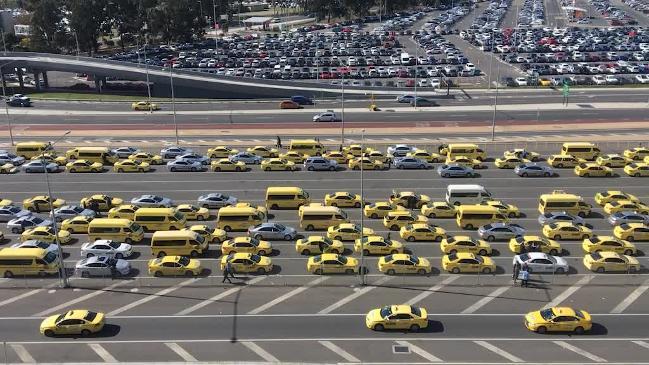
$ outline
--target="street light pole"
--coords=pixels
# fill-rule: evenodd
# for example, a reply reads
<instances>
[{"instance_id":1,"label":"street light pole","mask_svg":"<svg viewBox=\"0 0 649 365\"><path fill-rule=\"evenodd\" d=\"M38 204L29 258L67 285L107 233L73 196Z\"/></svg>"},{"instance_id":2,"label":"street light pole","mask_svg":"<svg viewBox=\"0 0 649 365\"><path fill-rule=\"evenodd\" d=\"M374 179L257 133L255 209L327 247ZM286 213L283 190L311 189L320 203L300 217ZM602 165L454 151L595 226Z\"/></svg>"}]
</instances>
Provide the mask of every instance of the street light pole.
<instances>
[{"instance_id":1,"label":"street light pole","mask_svg":"<svg viewBox=\"0 0 649 365\"><path fill-rule=\"evenodd\" d=\"M364 232L364 215L361 211L360 224L360 239L361 245L359 273L360 275L360 285L366 285L365 279L364 260L364 250L363 246ZM361 146L360 169L360 188L361 206L361 210L365 208L364 207L364 170L363 163L364 141L364 137L365 129L361 129Z\"/></svg>"},{"instance_id":2,"label":"street light pole","mask_svg":"<svg viewBox=\"0 0 649 365\"><path fill-rule=\"evenodd\" d=\"M416 109L417 105L417 74L418 54L418 49L419 45L416 41L415 50L415 56L414 81L414 106Z\"/></svg>"},{"instance_id":3,"label":"street light pole","mask_svg":"<svg viewBox=\"0 0 649 365\"><path fill-rule=\"evenodd\" d=\"M341 94L342 94L341 98L342 104L341 109L341 145L344 145L344 135L345 105L345 101L344 96L345 90L344 88L345 76L344 72L341 72L342 77L341 88Z\"/></svg>"},{"instance_id":4,"label":"street light pole","mask_svg":"<svg viewBox=\"0 0 649 365\"><path fill-rule=\"evenodd\" d=\"M492 122L491 140L494 141L495 139L496 117L497 111L498 94L499 88L499 84L498 80L500 79L500 61L497 66L496 90L494 98L494 104Z\"/></svg>"},{"instance_id":5,"label":"street light pole","mask_svg":"<svg viewBox=\"0 0 649 365\"><path fill-rule=\"evenodd\" d=\"M76 29L74 32L76 47L77 52L76 53L77 60L79 59L80 53L80 48L77 34Z\"/></svg>"},{"instance_id":6,"label":"street light pole","mask_svg":"<svg viewBox=\"0 0 649 365\"><path fill-rule=\"evenodd\" d=\"M178 132L178 128L176 116L175 95L174 91L173 78L173 64L170 64L169 67L170 81L171 93L172 105L173 119L175 135L175 142L177 146L179 142Z\"/></svg>"},{"instance_id":7,"label":"street light pole","mask_svg":"<svg viewBox=\"0 0 649 365\"><path fill-rule=\"evenodd\" d=\"M4 79L4 74L3 72L2 78L2 88L3 98L8 129L11 145L12 146L14 145L14 141L12 129L11 119L9 111L8 104Z\"/></svg>"},{"instance_id":8,"label":"street light pole","mask_svg":"<svg viewBox=\"0 0 649 365\"><path fill-rule=\"evenodd\" d=\"M214 39L215 45L214 54L216 54L217 50L217 30L216 7L215 0L212 0L213 4L213 21Z\"/></svg>"}]
</instances>

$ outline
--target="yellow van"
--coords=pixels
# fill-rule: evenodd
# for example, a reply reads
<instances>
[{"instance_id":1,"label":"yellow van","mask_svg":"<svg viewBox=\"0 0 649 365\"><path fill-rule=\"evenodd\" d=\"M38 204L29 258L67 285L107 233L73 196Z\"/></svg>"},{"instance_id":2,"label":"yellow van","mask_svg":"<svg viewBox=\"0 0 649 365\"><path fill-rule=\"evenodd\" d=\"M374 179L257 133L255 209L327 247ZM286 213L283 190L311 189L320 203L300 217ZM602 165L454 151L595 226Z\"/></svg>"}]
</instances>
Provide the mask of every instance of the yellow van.
<instances>
[{"instance_id":1,"label":"yellow van","mask_svg":"<svg viewBox=\"0 0 649 365\"><path fill-rule=\"evenodd\" d=\"M151 239L151 251L153 256L159 257L163 257L167 255L178 256L186 256L195 257L208 251L208 242L200 235L196 232L189 230L182 230L180 231L158 231L154 233Z\"/></svg>"},{"instance_id":2,"label":"yellow van","mask_svg":"<svg viewBox=\"0 0 649 365\"><path fill-rule=\"evenodd\" d=\"M48 143L42 142L35 142L20 142L16 144L16 155L24 157L26 159L30 159L43 153L48 147Z\"/></svg>"},{"instance_id":3,"label":"yellow van","mask_svg":"<svg viewBox=\"0 0 649 365\"><path fill-rule=\"evenodd\" d=\"M93 162L98 162L104 164L113 164L119 160L118 156L113 153L109 148L105 147L77 147L66 151L66 157L69 159L81 159Z\"/></svg>"},{"instance_id":4,"label":"yellow van","mask_svg":"<svg viewBox=\"0 0 649 365\"><path fill-rule=\"evenodd\" d=\"M91 240L95 240L106 239L129 243L138 242L142 241L144 237L144 231L140 225L130 220L126 219L96 218L89 223L88 230L88 235Z\"/></svg>"},{"instance_id":5,"label":"yellow van","mask_svg":"<svg viewBox=\"0 0 649 365\"><path fill-rule=\"evenodd\" d=\"M272 209L289 208L296 209L304 205L308 205L310 202L309 194L301 188L297 187L268 187L266 194L266 204L267 208Z\"/></svg>"},{"instance_id":6,"label":"yellow van","mask_svg":"<svg viewBox=\"0 0 649 365\"><path fill-rule=\"evenodd\" d=\"M312 156L319 156L326 152L325 147L319 142L313 139L295 139L290 141L289 151L293 151Z\"/></svg>"},{"instance_id":7,"label":"yellow van","mask_svg":"<svg viewBox=\"0 0 649 365\"><path fill-rule=\"evenodd\" d=\"M36 275L41 276L58 274L59 270L59 263L57 255L53 252L48 252L44 249L40 248L5 248L0 250L0 272L4 278L9 278L19 276L31 276Z\"/></svg>"},{"instance_id":8,"label":"yellow van","mask_svg":"<svg viewBox=\"0 0 649 365\"><path fill-rule=\"evenodd\" d=\"M459 156L463 156L467 157L471 159L475 159L483 161L487 158L486 152L478 147L479 146L475 144L461 143L456 143L454 144L449 144L447 150L447 158L453 159Z\"/></svg>"},{"instance_id":9,"label":"yellow van","mask_svg":"<svg viewBox=\"0 0 649 365\"><path fill-rule=\"evenodd\" d=\"M568 142L563 144L560 155L571 155L577 158L581 158L587 160L595 160L601 153L600 149L594 144L589 142Z\"/></svg>"},{"instance_id":10,"label":"yellow van","mask_svg":"<svg viewBox=\"0 0 649 365\"><path fill-rule=\"evenodd\" d=\"M349 219L344 211L337 207L329 206L324 206L318 203L313 203L309 205L300 207L298 212L300 221L300 226L307 231L318 230L325 230L330 226L334 226L343 223L349 223Z\"/></svg>"},{"instance_id":11,"label":"yellow van","mask_svg":"<svg viewBox=\"0 0 649 365\"><path fill-rule=\"evenodd\" d=\"M564 190L555 190L549 194L543 194L540 196L538 210L542 214L550 212L560 212L564 211L568 213L582 217L590 215L592 209L591 205L583 201L582 197L578 195L566 193Z\"/></svg>"},{"instance_id":12,"label":"yellow van","mask_svg":"<svg viewBox=\"0 0 649 365\"><path fill-rule=\"evenodd\" d=\"M456 218L457 225L461 228L466 229L473 229L492 223L505 223L509 221L509 218L504 214L500 212L498 208L492 206L482 205L462 205L457 208L458 212Z\"/></svg>"},{"instance_id":13,"label":"yellow van","mask_svg":"<svg viewBox=\"0 0 649 365\"><path fill-rule=\"evenodd\" d=\"M250 226L254 226L262 223L264 219L263 213L254 207L248 206L228 206L219 209L216 221L216 226L228 232L233 231L246 231Z\"/></svg>"},{"instance_id":14,"label":"yellow van","mask_svg":"<svg viewBox=\"0 0 649 365\"><path fill-rule=\"evenodd\" d=\"M134 222L140 225L144 230L151 231L160 231L179 230L185 228L186 224L186 218L183 213L174 208L140 208L135 211L134 218Z\"/></svg>"}]
</instances>

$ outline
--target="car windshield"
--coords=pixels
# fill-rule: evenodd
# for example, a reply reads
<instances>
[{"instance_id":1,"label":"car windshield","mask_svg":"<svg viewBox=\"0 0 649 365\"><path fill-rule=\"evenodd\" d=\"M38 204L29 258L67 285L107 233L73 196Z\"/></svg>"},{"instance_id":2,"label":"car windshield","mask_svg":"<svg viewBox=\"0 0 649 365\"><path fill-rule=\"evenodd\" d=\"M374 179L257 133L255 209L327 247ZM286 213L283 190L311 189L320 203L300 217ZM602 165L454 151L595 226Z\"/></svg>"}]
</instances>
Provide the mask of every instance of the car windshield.
<instances>
[{"instance_id":1,"label":"car windshield","mask_svg":"<svg viewBox=\"0 0 649 365\"><path fill-rule=\"evenodd\" d=\"M576 316L580 318L585 319L585 317L584 313L580 310L576 310L574 311Z\"/></svg>"},{"instance_id":2,"label":"car windshield","mask_svg":"<svg viewBox=\"0 0 649 365\"><path fill-rule=\"evenodd\" d=\"M21 209L19 207L13 206L8 209L8 211L11 213L17 213L21 211Z\"/></svg>"},{"instance_id":3,"label":"car windshield","mask_svg":"<svg viewBox=\"0 0 649 365\"><path fill-rule=\"evenodd\" d=\"M629 224L625 223L621 224L620 226L623 230L627 230L631 228L631 226Z\"/></svg>"},{"instance_id":4,"label":"car windshield","mask_svg":"<svg viewBox=\"0 0 649 365\"><path fill-rule=\"evenodd\" d=\"M136 223L132 223L130 227L133 232L135 232L141 230L141 226L140 225Z\"/></svg>"},{"instance_id":5,"label":"car windshield","mask_svg":"<svg viewBox=\"0 0 649 365\"><path fill-rule=\"evenodd\" d=\"M420 261L418 257L413 255L410 257L410 261L414 263L415 265L419 264Z\"/></svg>"},{"instance_id":6,"label":"car windshield","mask_svg":"<svg viewBox=\"0 0 649 365\"><path fill-rule=\"evenodd\" d=\"M33 217L32 222L35 224L39 224L45 221L43 220L45 219L43 219L39 217Z\"/></svg>"},{"instance_id":7,"label":"car windshield","mask_svg":"<svg viewBox=\"0 0 649 365\"><path fill-rule=\"evenodd\" d=\"M258 263L261 261L261 256L257 255L251 255L250 258L253 262Z\"/></svg>"},{"instance_id":8,"label":"car windshield","mask_svg":"<svg viewBox=\"0 0 649 365\"><path fill-rule=\"evenodd\" d=\"M599 237L595 236L596 237L592 237L590 240L592 241L590 242L597 243L601 242L601 239Z\"/></svg>"},{"instance_id":9,"label":"car windshield","mask_svg":"<svg viewBox=\"0 0 649 365\"><path fill-rule=\"evenodd\" d=\"M381 308L380 313L381 317L383 318L387 317L392 314L391 307L389 306L383 306L385 307Z\"/></svg>"},{"instance_id":10,"label":"car windshield","mask_svg":"<svg viewBox=\"0 0 649 365\"><path fill-rule=\"evenodd\" d=\"M553 318L554 316L554 312L553 314L552 308L547 308L549 309L544 309L539 311L540 314L543 319L547 321Z\"/></svg>"},{"instance_id":11,"label":"car windshield","mask_svg":"<svg viewBox=\"0 0 649 365\"><path fill-rule=\"evenodd\" d=\"M174 215L174 217L177 221L181 221L184 217L184 214L179 211L176 211Z\"/></svg>"},{"instance_id":12,"label":"car windshield","mask_svg":"<svg viewBox=\"0 0 649 365\"><path fill-rule=\"evenodd\" d=\"M112 241L111 240L109 244L108 244L111 248L116 249L120 247L120 243L118 242Z\"/></svg>"},{"instance_id":13,"label":"car windshield","mask_svg":"<svg viewBox=\"0 0 649 365\"><path fill-rule=\"evenodd\" d=\"M456 242L456 239L453 237L448 237L447 239L447 243L450 243L448 244Z\"/></svg>"},{"instance_id":14,"label":"car windshield","mask_svg":"<svg viewBox=\"0 0 649 365\"><path fill-rule=\"evenodd\" d=\"M106 261L107 265L112 267L116 266L117 262L117 260L111 258Z\"/></svg>"},{"instance_id":15,"label":"car windshield","mask_svg":"<svg viewBox=\"0 0 649 365\"><path fill-rule=\"evenodd\" d=\"M57 256L54 252L48 252L43 258L44 261L49 264L53 263L56 260Z\"/></svg>"},{"instance_id":16,"label":"car windshield","mask_svg":"<svg viewBox=\"0 0 649 365\"><path fill-rule=\"evenodd\" d=\"M281 231L283 231L287 228L286 227L280 224L275 224L275 227Z\"/></svg>"},{"instance_id":17,"label":"car windshield","mask_svg":"<svg viewBox=\"0 0 649 365\"><path fill-rule=\"evenodd\" d=\"M529 260L529 258L530 258L528 254L523 254L519 255L520 260L524 262Z\"/></svg>"},{"instance_id":18,"label":"car windshield","mask_svg":"<svg viewBox=\"0 0 649 365\"><path fill-rule=\"evenodd\" d=\"M410 306L411 313L417 316L417 317L421 317L421 312L420 308L412 306Z\"/></svg>"},{"instance_id":19,"label":"car windshield","mask_svg":"<svg viewBox=\"0 0 649 365\"><path fill-rule=\"evenodd\" d=\"M79 206L74 206L76 207L72 207L72 210L77 213L79 213L83 212L84 208L83 208Z\"/></svg>"},{"instance_id":20,"label":"car windshield","mask_svg":"<svg viewBox=\"0 0 649 365\"><path fill-rule=\"evenodd\" d=\"M182 266L186 266L190 263L190 259L186 257L183 256L179 258L178 263L182 265Z\"/></svg>"},{"instance_id":21,"label":"car windshield","mask_svg":"<svg viewBox=\"0 0 649 365\"><path fill-rule=\"evenodd\" d=\"M448 257L449 261L454 261L458 259L457 255L455 254L449 254Z\"/></svg>"},{"instance_id":22,"label":"car windshield","mask_svg":"<svg viewBox=\"0 0 649 365\"><path fill-rule=\"evenodd\" d=\"M62 314L56 317L58 318L55 319L55 323L59 323L60 321L64 319L65 315L66 314Z\"/></svg>"},{"instance_id":23,"label":"car windshield","mask_svg":"<svg viewBox=\"0 0 649 365\"><path fill-rule=\"evenodd\" d=\"M339 256L338 259L340 262L340 263L344 265L348 263L348 259L344 256Z\"/></svg>"},{"instance_id":24,"label":"car windshield","mask_svg":"<svg viewBox=\"0 0 649 365\"><path fill-rule=\"evenodd\" d=\"M315 263L317 263L321 262L322 258L322 256L320 255L315 256L313 258L313 262Z\"/></svg>"},{"instance_id":25,"label":"car windshield","mask_svg":"<svg viewBox=\"0 0 649 365\"><path fill-rule=\"evenodd\" d=\"M592 259L597 261L601 259L603 257L597 252L591 254Z\"/></svg>"},{"instance_id":26,"label":"car windshield","mask_svg":"<svg viewBox=\"0 0 649 365\"><path fill-rule=\"evenodd\" d=\"M47 249L49 246L49 244L45 242L40 242L40 241L36 243L36 246L40 248Z\"/></svg>"},{"instance_id":27,"label":"car windshield","mask_svg":"<svg viewBox=\"0 0 649 365\"><path fill-rule=\"evenodd\" d=\"M158 196L154 196L153 195L152 200L156 202L160 202L164 199L162 197Z\"/></svg>"}]
</instances>

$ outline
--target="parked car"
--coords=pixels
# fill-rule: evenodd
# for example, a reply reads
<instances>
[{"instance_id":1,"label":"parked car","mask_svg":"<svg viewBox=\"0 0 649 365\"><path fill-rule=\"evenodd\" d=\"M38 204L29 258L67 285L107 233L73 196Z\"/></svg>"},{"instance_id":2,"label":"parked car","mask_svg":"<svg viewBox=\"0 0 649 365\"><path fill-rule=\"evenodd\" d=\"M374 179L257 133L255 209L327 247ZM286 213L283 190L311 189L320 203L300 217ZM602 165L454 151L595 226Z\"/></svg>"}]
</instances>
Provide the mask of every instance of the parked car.
<instances>
[{"instance_id":1,"label":"parked car","mask_svg":"<svg viewBox=\"0 0 649 365\"><path fill-rule=\"evenodd\" d=\"M296 239L297 235L297 232L295 228L289 227L278 223L269 222L265 223L262 223L248 229L248 235L255 238L259 240L287 240L287 241Z\"/></svg>"}]
</instances>

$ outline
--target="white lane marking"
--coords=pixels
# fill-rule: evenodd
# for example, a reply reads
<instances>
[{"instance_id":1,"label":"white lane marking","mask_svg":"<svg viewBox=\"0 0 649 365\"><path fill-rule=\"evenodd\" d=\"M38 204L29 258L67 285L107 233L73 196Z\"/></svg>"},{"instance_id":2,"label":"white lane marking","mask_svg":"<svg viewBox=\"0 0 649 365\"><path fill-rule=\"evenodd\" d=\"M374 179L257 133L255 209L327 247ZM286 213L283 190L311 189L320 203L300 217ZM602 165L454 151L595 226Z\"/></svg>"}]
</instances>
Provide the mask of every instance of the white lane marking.
<instances>
[{"instance_id":1,"label":"white lane marking","mask_svg":"<svg viewBox=\"0 0 649 365\"><path fill-rule=\"evenodd\" d=\"M25 363L36 363L35 359L30 354L23 345L17 344L10 344L10 346L14 351L22 362Z\"/></svg>"},{"instance_id":2,"label":"white lane marking","mask_svg":"<svg viewBox=\"0 0 649 365\"><path fill-rule=\"evenodd\" d=\"M504 286L499 288L498 288L493 291L486 296L465 309L460 313L464 314L470 314L475 312L493 300L497 298L512 286Z\"/></svg>"},{"instance_id":3,"label":"white lane marking","mask_svg":"<svg viewBox=\"0 0 649 365\"><path fill-rule=\"evenodd\" d=\"M244 342L240 342L249 349L254 352L263 359L268 362L276 363L280 363L278 359L255 343L250 341L242 341Z\"/></svg>"},{"instance_id":4,"label":"white lane marking","mask_svg":"<svg viewBox=\"0 0 649 365\"><path fill-rule=\"evenodd\" d=\"M590 282L594 277L594 275L588 275L583 277L574 285L568 288L563 292L561 293L550 302L543 307L545 309L557 306L573 294L583 286Z\"/></svg>"},{"instance_id":5,"label":"white lane marking","mask_svg":"<svg viewBox=\"0 0 649 365\"><path fill-rule=\"evenodd\" d=\"M564 341L557 340L553 341L552 342L561 347L565 349L573 352L583 356L595 362L607 362L607 360L591 353L586 351L581 348L575 346Z\"/></svg>"},{"instance_id":6,"label":"white lane marking","mask_svg":"<svg viewBox=\"0 0 649 365\"><path fill-rule=\"evenodd\" d=\"M426 351L419 347L409 342L405 341L396 341L397 344L401 346L406 346L410 348L411 352L412 352L422 357L431 362L442 362L443 360Z\"/></svg>"},{"instance_id":7,"label":"white lane marking","mask_svg":"<svg viewBox=\"0 0 649 365\"><path fill-rule=\"evenodd\" d=\"M521 363L525 361L504 350L488 342L480 340L476 340L478 341L473 341L473 342L482 347L488 350L505 358L511 362L517 363Z\"/></svg>"},{"instance_id":8,"label":"white lane marking","mask_svg":"<svg viewBox=\"0 0 649 365\"><path fill-rule=\"evenodd\" d=\"M375 282L372 286L368 286L353 293L345 297L325 308L319 311L318 314L327 314L344 305L352 301L374 289L391 279L391 277L385 277Z\"/></svg>"},{"instance_id":9,"label":"white lane marking","mask_svg":"<svg viewBox=\"0 0 649 365\"><path fill-rule=\"evenodd\" d=\"M114 357L102 346L98 343L91 343L87 345L105 362L108 363L118 363L118 360Z\"/></svg>"},{"instance_id":10,"label":"white lane marking","mask_svg":"<svg viewBox=\"0 0 649 365\"><path fill-rule=\"evenodd\" d=\"M630 341L644 348L649 349L649 343L644 341L638 340L633 340L635 341Z\"/></svg>"},{"instance_id":11,"label":"white lane marking","mask_svg":"<svg viewBox=\"0 0 649 365\"><path fill-rule=\"evenodd\" d=\"M190 362L194 362L199 361L194 357L178 344L174 342L170 342L172 343L165 343L166 346L179 356L185 361Z\"/></svg>"},{"instance_id":12,"label":"white lane marking","mask_svg":"<svg viewBox=\"0 0 649 365\"><path fill-rule=\"evenodd\" d=\"M236 293L246 287L235 287L218 294L212 297L183 310L177 313L176 312L176 316L183 316L191 313L208 305L212 303L220 300L228 296ZM264 279L268 276L259 276L261 277L256 277L245 283L248 285L252 285Z\"/></svg>"},{"instance_id":13,"label":"white lane marking","mask_svg":"<svg viewBox=\"0 0 649 365\"><path fill-rule=\"evenodd\" d=\"M298 294L328 279L330 277L323 276L316 279L306 284L280 296L273 300L250 311L246 314L258 314Z\"/></svg>"},{"instance_id":14,"label":"white lane marking","mask_svg":"<svg viewBox=\"0 0 649 365\"><path fill-rule=\"evenodd\" d=\"M184 286L196 281L200 280L200 278L193 278L188 280L187 280L180 283L171 287L161 290L156 293L148 295L136 301L126 305L120 308L108 313L107 316L113 316L124 312L133 308L141 305L153 300L157 298L168 294Z\"/></svg>"},{"instance_id":15,"label":"white lane marking","mask_svg":"<svg viewBox=\"0 0 649 365\"><path fill-rule=\"evenodd\" d=\"M357 358L345 350L330 341L322 340L324 341L318 341L319 343L333 352L339 355L347 361L350 362L361 362L361 360Z\"/></svg>"},{"instance_id":16,"label":"white lane marking","mask_svg":"<svg viewBox=\"0 0 649 365\"><path fill-rule=\"evenodd\" d=\"M414 297L404 304L413 305L423 300L429 296L443 288L444 286L449 284L459 278L459 276L450 276L438 284L435 285Z\"/></svg>"},{"instance_id":17,"label":"white lane marking","mask_svg":"<svg viewBox=\"0 0 649 365\"><path fill-rule=\"evenodd\" d=\"M41 292L46 288L49 288L54 286L58 284L57 283L53 283L48 285L44 288L42 289L35 289L16 296L10 298L0 302L0 307L2 307L6 305L28 297L32 296Z\"/></svg>"},{"instance_id":18,"label":"white lane marking","mask_svg":"<svg viewBox=\"0 0 649 365\"><path fill-rule=\"evenodd\" d=\"M640 297L643 293L649 289L649 280L646 280L642 285L638 287L623 300L617 306L611 310L611 313L621 313Z\"/></svg>"},{"instance_id":19,"label":"white lane marking","mask_svg":"<svg viewBox=\"0 0 649 365\"><path fill-rule=\"evenodd\" d=\"M32 315L38 317L48 315L69 307L75 304L89 299L102 294L109 290L121 285L128 283L129 281L124 280L115 283L102 289L95 290L85 295L78 297L54 307L49 308L41 312Z\"/></svg>"}]
</instances>

